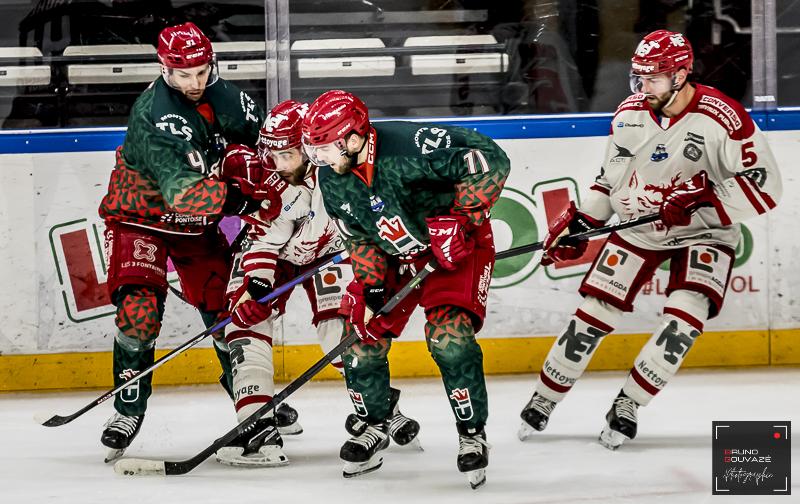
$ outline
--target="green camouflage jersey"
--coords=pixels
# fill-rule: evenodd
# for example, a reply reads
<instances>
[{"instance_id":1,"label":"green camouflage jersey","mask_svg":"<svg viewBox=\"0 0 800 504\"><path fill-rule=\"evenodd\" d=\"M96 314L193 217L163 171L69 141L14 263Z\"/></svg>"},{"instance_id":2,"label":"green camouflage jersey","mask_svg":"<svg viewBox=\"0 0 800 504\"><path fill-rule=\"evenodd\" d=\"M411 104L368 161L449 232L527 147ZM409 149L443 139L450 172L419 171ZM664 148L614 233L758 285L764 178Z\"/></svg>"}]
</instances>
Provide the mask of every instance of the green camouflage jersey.
<instances>
[{"instance_id":1,"label":"green camouflage jersey","mask_svg":"<svg viewBox=\"0 0 800 504\"><path fill-rule=\"evenodd\" d=\"M379 283L383 277L381 256L413 257L428 249L429 239L425 218L439 215L452 214L467 216L472 224L479 225L489 216L489 210L499 196L510 170L509 160L504 151L489 137L461 127L397 121L374 123L367 140L368 160L348 174L338 175L328 166L320 168L319 179L326 209L338 225L353 259L354 270L359 278L369 284Z\"/></svg>"},{"instance_id":2,"label":"green camouflage jersey","mask_svg":"<svg viewBox=\"0 0 800 504\"><path fill-rule=\"evenodd\" d=\"M202 99L194 104L159 77L136 101L133 106L124 143L117 151L116 165L111 175L107 194L100 203L99 214L108 221L130 223L172 232L201 233L209 225L218 222L226 194L225 183L207 177L220 161L227 143L256 144L260 126L264 119L264 112L248 95L233 84L221 78L206 89Z\"/></svg>"}]
</instances>

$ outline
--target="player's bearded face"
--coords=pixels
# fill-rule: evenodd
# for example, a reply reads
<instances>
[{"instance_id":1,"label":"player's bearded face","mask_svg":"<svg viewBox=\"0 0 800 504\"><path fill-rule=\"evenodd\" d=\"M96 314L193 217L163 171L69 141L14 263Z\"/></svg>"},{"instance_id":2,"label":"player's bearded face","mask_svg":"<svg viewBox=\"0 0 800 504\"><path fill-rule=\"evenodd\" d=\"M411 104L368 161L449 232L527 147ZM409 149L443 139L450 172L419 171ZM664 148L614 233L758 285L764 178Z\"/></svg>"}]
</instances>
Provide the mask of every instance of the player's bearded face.
<instances>
[{"instance_id":1,"label":"player's bearded face","mask_svg":"<svg viewBox=\"0 0 800 504\"><path fill-rule=\"evenodd\" d=\"M165 78L170 86L184 94L191 101L199 101L203 94L207 85L211 71L211 65L206 64L197 67L187 68L167 68L165 74Z\"/></svg>"},{"instance_id":2,"label":"player's bearded face","mask_svg":"<svg viewBox=\"0 0 800 504\"><path fill-rule=\"evenodd\" d=\"M292 185L298 185L302 184L308 170L307 160L300 148L293 148L280 151L271 151L269 155L275 165L275 169L282 178Z\"/></svg>"},{"instance_id":3,"label":"player's bearded face","mask_svg":"<svg viewBox=\"0 0 800 504\"><path fill-rule=\"evenodd\" d=\"M329 165L336 173L341 175L349 172L353 167L355 162L345 143L344 138L330 143L316 146L306 146L306 152L312 163L318 166Z\"/></svg>"},{"instance_id":4,"label":"player's bearded face","mask_svg":"<svg viewBox=\"0 0 800 504\"><path fill-rule=\"evenodd\" d=\"M676 87L676 74L673 72L651 75L641 75L631 74L631 90L636 93L645 93L647 101L653 110L658 112L669 102Z\"/></svg>"}]
</instances>

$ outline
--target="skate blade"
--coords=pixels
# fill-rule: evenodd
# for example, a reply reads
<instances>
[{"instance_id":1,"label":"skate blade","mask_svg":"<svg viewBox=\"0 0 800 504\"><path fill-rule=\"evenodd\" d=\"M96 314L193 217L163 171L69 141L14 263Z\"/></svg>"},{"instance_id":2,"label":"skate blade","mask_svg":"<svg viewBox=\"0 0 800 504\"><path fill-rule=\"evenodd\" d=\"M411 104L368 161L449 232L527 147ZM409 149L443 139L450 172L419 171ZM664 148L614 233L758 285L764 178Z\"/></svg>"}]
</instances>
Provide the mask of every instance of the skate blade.
<instances>
[{"instance_id":1,"label":"skate blade","mask_svg":"<svg viewBox=\"0 0 800 504\"><path fill-rule=\"evenodd\" d=\"M418 437L416 437L404 445L400 445L400 446L409 447L410 449L422 452L424 451L424 449L421 444Z\"/></svg>"},{"instance_id":2,"label":"skate blade","mask_svg":"<svg viewBox=\"0 0 800 504\"><path fill-rule=\"evenodd\" d=\"M129 476L150 475L166 475L166 470L164 461L130 458L125 458L117 461L114 465L114 471L119 475Z\"/></svg>"},{"instance_id":3,"label":"skate blade","mask_svg":"<svg viewBox=\"0 0 800 504\"><path fill-rule=\"evenodd\" d=\"M109 449L104 460L104 463L108 463L113 462L118 459L121 458L125 451L125 449Z\"/></svg>"},{"instance_id":4,"label":"skate blade","mask_svg":"<svg viewBox=\"0 0 800 504\"><path fill-rule=\"evenodd\" d=\"M277 429L281 436L287 436L298 435L303 433L303 429L301 425L297 422L294 423L287 426L278 426Z\"/></svg>"},{"instance_id":5,"label":"skate blade","mask_svg":"<svg viewBox=\"0 0 800 504\"><path fill-rule=\"evenodd\" d=\"M525 441L535 436L538 431L532 427L524 421L522 421L519 429L517 435L520 441Z\"/></svg>"},{"instance_id":6,"label":"skate blade","mask_svg":"<svg viewBox=\"0 0 800 504\"><path fill-rule=\"evenodd\" d=\"M346 462L343 471L343 478L351 478L363 475L375 471L381 467L383 462L383 458L381 455L377 455L367 462Z\"/></svg>"},{"instance_id":7,"label":"skate blade","mask_svg":"<svg viewBox=\"0 0 800 504\"><path fill-rule=\"evenodd\" d=\"M598 440L601 445L610 450L615 451L627 440L631 439L630 438L619 432L613 430L606 426L601 433Z\"/></svg>"},{"instance_id":8,"label":"skate blade","mask_svg":"<svg viewBox=\"0 0 800 504\"><path fill-rule=\"evenodd\" d=\"M486 483L486 476L485 469L479 469L477 470L469 471L465 473L468 479L470 485L472 489L476 489L480 487Z\"/></svg>"},{"instance_id":9,"label":"skate blade","mask_svg":"<svg viewBox=\"0 0 800 504\"><path fill-rule=\"evenodd\" d=\"M215 459L221 464L236 467L262 468L277 467L289 465L289 460L279 447L262 447L259 452L246 455L242 455L243 449L239 447L223 447L216 452Z\"/></svg>"}]
</instances>

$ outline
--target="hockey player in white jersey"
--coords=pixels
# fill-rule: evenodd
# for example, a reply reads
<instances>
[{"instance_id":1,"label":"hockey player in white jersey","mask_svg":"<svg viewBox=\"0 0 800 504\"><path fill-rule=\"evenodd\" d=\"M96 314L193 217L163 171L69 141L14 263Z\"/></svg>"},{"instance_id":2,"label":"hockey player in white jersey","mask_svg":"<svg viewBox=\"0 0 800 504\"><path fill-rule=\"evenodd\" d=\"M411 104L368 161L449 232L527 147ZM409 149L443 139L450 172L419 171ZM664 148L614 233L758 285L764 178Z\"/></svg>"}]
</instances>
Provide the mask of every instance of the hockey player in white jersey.
<instances>
[{"instance_id":1,"label":"hockey player in white jersey","mask_svg":"<svg viewBox=\"0 0 800 504\"><path fill-rule=\"evenodd\" d=\"M550 224L544 247L543 266L583 256L588 243L559 243L562 236L600 226L616 214L622 220L659 212L660 222L633 227L610 235L580 285L583 301L547 355L532 397L521 413L520 440L544 429L552 412L583 373L601 341L618 326L623 313L632 311L634 298L659 265L670 259L670 279L661 323L639 353L622 388L609 409L599 442L612 450L637 434L637 408L646 405L673 378L707 321L720 313L740 236L740 222L773 209L781 197L782 185L776 162L764 136L741 105L714 88L688 82L694 60L690 42L680 33L661 30L648 34L638 46L632 59L631 87L634 94L623 101L615 113L600 173L579 208L573 204Z\"/></svg>"},{"instance_id":2,"label":"hockey player in white jersey","mask_svg":"<svg viewBox=\"0 0 800 504\"><path fill-rule=\"evenodd\" d=\"M285 283L315 264L322 264L343 250L343 243L332 220L328 217L316 179L316 167L309 163L301 147L301 121L309 105L288 99L272 109L262 126L256 151L244 146L230 146L222 168L221 179L260 171L274 191L275 202L255 213L241 218L251 226L242 253L235 259L228 290L232 322L226 328L225 343L229 346L233 375L233 395L238 418L241 422L274 396L272 352L273 322L283 313L291 290L270 303L260 304L256 300L270 293L273 286ZM302 433L296 410L280 404L274 419L271 414L259 421L256 432L261 431L258 443L239 438L216 453L217 460L226 465L266 467L288 464L281 435ZM327 268L303 283L313 314L312 322L315 326L322 350L327 353L340 342L343 331L343 320L338 313L345 290L353 277L351 265L348 261ZM419 431L419 424L398 411L399 390L394 389L392 394L393 422L396 427L392 437L399 445L411 442ZM349 415L345 427L351 435L359 435L367 426L354 415ZM343 373L341 357L331 363L339 372Z\"/></svg>"}]
</instances>

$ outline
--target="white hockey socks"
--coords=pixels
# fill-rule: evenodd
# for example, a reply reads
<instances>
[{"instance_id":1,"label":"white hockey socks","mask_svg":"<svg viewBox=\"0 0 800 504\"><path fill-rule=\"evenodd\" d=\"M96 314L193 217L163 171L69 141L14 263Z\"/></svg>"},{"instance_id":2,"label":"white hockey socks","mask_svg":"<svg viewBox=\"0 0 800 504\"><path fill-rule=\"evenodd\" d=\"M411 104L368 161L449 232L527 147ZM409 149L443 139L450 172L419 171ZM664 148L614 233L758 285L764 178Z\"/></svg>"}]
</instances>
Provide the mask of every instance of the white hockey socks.
<instances>
[{"instance_id":1,"label":"white hockey socks","mask_svg":"<svg viewBox=\"0 0 800 504\"><path fill-rule=\"evenodd\" d=\"M570 320L566 328L556 340L545 359L536 388L536 392L547 399L557 402L561 401L584 372L603 337L612 332L621 319L622 311L593 297L589 296L583 302Z\"/></svg>"},{"instance_id":2,"label":"white hockey socks","mask_svg":"<svg viewBox=\"0 0 800 504\"><path fill-rule=\"evenodd\" d=\"M229 348L232 367L234 403L238 420L242 421L271 399L274 395L274 370L272 350L272 338L267 335L266 326L271 330L271 323L266 321L249 329L243 329L232 324L228 325L231 329L225 338ZM271 410L267 416L273 416Z\"/></svg>"},{"instance_id":3,"label":"white hockey socks","mask_svg":"<svg viewBox=\"0 0 800 504\"><path fill-rule=\"evenodd\" d=\"M705 295L687 290L678 290L671 293L665 305L663 321L639 353L622 390L626 395L642 406L647 405L656 394L661 391L677 372L697 337L701 334L709 313L709 300Z\"/></svg>"},{"instance_id":4,"label":"white hockey socks","mask_svg":"<svg viewBox=\"0 0 800 504\"><path fill-rule=\"evenodd\" d=\"M343 332L343 319L339 317L323 320L318 323L316 328L321 350L326 354L331 351L334 347L340 343ZM344 377L344 369L341 356L337 356L331 363L332 366Z\"/></svg>"}]
</instances>

